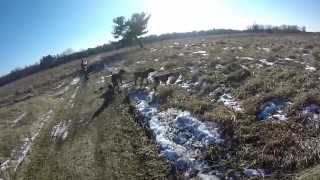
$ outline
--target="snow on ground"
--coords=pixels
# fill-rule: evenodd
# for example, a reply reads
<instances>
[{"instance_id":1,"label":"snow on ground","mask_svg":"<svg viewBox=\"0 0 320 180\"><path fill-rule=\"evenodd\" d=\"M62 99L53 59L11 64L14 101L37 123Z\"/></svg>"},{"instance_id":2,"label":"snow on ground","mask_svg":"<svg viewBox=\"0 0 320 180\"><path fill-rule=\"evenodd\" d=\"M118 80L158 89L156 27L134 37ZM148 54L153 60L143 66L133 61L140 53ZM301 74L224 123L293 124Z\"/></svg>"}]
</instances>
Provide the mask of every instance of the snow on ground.
<instances>
[{"instance_id":1,"label":"snow on ground","mask_svg":"<svg viewBox=\"0 0 320 180\"><path fill-rule=\"evenodd\" d=\"M316 122L320 122L320 107L318 105L314 104L311 104L303 108L302 112L302 116L310 121Z\"/></svg>"},{"instance_id":2,"label":"snow on ground","mask_svg":"<svg viewBox=\"0 0 320 180\"><path fill-rule=\"evenodd\" d=\"M173 84L175 79L175 77L171 76L169 77L168 78L166 84L167 85Z\"/></svg>"},{"instance_id":3,"label":"snow on ground","mask_svg":"<svg viewBox=\"0 0 320 180\"><path fill-rule=\"evenodd\" d=\"M40 122L36 122L36 123L33 127L32 125L33 129L29 132L31 132L31 137L28 137L24 138L23 143L20 147L12 151L11 156L11 158L7 160L3 163L0 165L0 169L3 173L4 172L9 168L13 167L15 172L17 169L21 164L24 160L28 154L34 141L38 136L40 133L40 132L44 126L51 117L53 113L53 112L51 109L50 111L46 113L39 117Z\"/></svg>"},{"instance_id":4,"label":"snow on ground","mask_svg":"<svg viewBox=\"0 0 320 180\"><path fill-rule=\"evenodd\" d=\"M159 49L153 48L151 48L150 51L152 53L158 50Z\"/></svg>"},{"instance_id":5,"label":"snow on ground","mask_svg":"<svg viewBox=\"0 0 320 180\"><path fill-rule=\"evenodd\" d=\"M155 99L154 93L145 91L138 91L130 94L130 98L131 102L136 108L139 113L144 116L143 124L147 124L151 131L157 143L159 144L160 154L164 157L180 171L186 174L195 170L199 171L199 174L206 174L209 178L210 174L203 172L208 169L208 163L203 158L203 150L211 144L218 144L223 142L218 131L217 125L213 123L200 122L199 120L191 115L190 112L171 108L163 111L159 111L159 105Z\"/></svg>"},{"instance_id":6,"label":"snow on ground","mask_svg":"<svg viewBox=\"0 0 320 180\"><path fill-rule=\"evenodd\" d=\"M254 60L254 58L250 57L240 57L241 60Z\"/></svg>"},{"instance_id":7,"label":"snow on ground","mask_svg":"<svg viewBox=\"0 0 320 180\"><path fill-rule=\"evenodd\" d=\"M244 169L243 173L248 177L256 177L256 176L260 177L264 177L265 175L264 171L261 169Z\"/></svg>"},{"instance_id":8,"label":"snow on ground","mask_svg":"<svg viewBox=\"0 0 320 180\"><path fill-rule=\"evenodd\" d=\"M77 85L80 81L80 77L75 77L70 83L70 84L66 86L61 90L54 94L54 96L60 96L66 93L70 88L70 86L72 86Z\"/></svg>"},{"instance_id":9,"label":"snow on ground","mask_svg":"<svg viewBox=\"0 0 320 180\"><path fill-rule=\"evenodd\" d=\"M24 112L20 115L13 121L14 125L20 122L27 114L28 113Z\"/></svg>"},{"instance_id":10,"label":"snow on ground","mask_svg":"<svg viewBox=\"0 0 320 180\"><path fill-rule=\"evenodd\" d=\"M136 64L145 64L147 62L144 60L140 60L142 61L137 61Z\"/></svg>"},{"instance_id":11,"label":"snow on ground","mask_svg":"<svg viewBox=\"0 0 320 180\"><path fill-rule=\"evenodd\" d=\"M316 71L316 68L309 65L306 65L305 69L309 71Z\"/></svg>"},{"instance_id":12,"label":"snow on ground","mask_svg":"<svg viewBox=\"0 0 320 180\"><path fill-rule=\"evenodd\" d=\"M258 61L268 66L271 66L275 64L272 62L270 62L265 59L262 59Z\"/></svg>"},{"instance_id":13,"label":"snow on ground","mask_svg":"<svg viewBox=\"0 0 320 180\"><path fill-rule=\"evenodd\" d=\"M221 70L225 67L223 65L219 64L218 64L214 67L218 70Z\"/></svg>"},{"instance_id":14,"label":"snow on ground","mask_svg":"<svg viewBox=\"0 0 320 180\"><path fill-rule=\"evenodd\" d=\"M60 89L64 84L65 86L65 81L63 81L54 89Z\"/></svg>"},{"instance_id":15,"label":"snow on ground","mask_svg":"<svg viewBox=\"0 0 320 180\"><path fill-rule=\"evenodd\" d=\"M264 50L266 52L270 52L272 50L269 48L262 48L262 50Z\"/></svg>"},{"instance_id":16,"label":"snow on ground","mask_svg":"<svg viewBox=\"0 0 320 180\"><path fill-rule=\"evenodd\" d=\"M66 87L54 94L54 96L60 96L67 92L68 91L70 87L68 86L66 86Z\"/></svg>"},{"instance_id":17,"label":"snow on ground","mask_svg":"<svg viewBox=\"0 0 320 180\"><path fill-rule=\"evenodd\" d=\"M234 99L230 94L223 94L223 95L219 97L218 102L222 102L225 106L230 108L236 111L240 111L239 112L243 111L239 102L235 100Z\"/></svg>"},{"instance_id":18,"label":"snow on ground","mask_svg":"<svg viewBox=\"0 0 320 180\"><path fill-rule=\"evenodd\" d=\"M105 63L104 68L105 70L110 73L114 73L118 72L118 68L113 66L107 65Z\"/></svg>"},{"instance_id":19,"label":"snow on ground","mask_svg":"<svg viewBox=\"0 0 320 180\"><path fill-rule=\"evenodd\" d=\"M51 133L50 131L50 136L54 143L55 142L60 141L64 141L67 137L68 133L68 129L70 125L71 121L70 120L67 122L62 122L62 121L60 122L52 128Z\"/></svg>"},{"instance_id":20,"label":"snow on ground","mask_svg":"<svg viewBox=\"0 0 320 180\"><path fill-rule=\"evenodd\" d=\"M183 76L181 75L180 74L175 83L175 84L179 84L183 82Z\"/></svg>"},{"instance_id":21,"label":"snow on ground","mask_svg":"<svg viewBox=\"0 0 320 180\"><path fill-rule=\"evenodd\" d=\"M263 120L261 121L270 120L285 121L288 119L287 116L287 114L282 110L290 104L290 102L288 102L280 100L274 99L276 100L270 100L263 104L261 112L258 115L258 119Z\"/></svg>"},{"instance_id":22,"label":"snow on ground","mask_svg":"<svg viewBox=\"0 0 320 180\"><path fill-rule=\"evenodd\" d=\"M74 105L74 101L77 94L79 90L80 86L77 86L74 91L73 93L70 97L69 101L68 102L68 106L72 108L73 108Z\"/></svg>"},{"instance_id":23,"label":"snow on ground","mask_svg":"<svg viewBox=\"0 0 320 180\"><path fill-rule=\"evenodd\" d=\"M80 81L80 77L76 77L71 81L70 85L72 86L78 84Z\"/></svg>"},{"instance_id":24,"label":"snow on ground","mask_svg":"<svg viewBox=\"0 0 320 180\"><path fill-rule=\"evenodd\" d=\"M287 57L285 58L284 59L284 60L289 61L293 61L295 60Z\"/></svg>"},{"instance_id":25,"label":"snow on ground","mask_svg":"<svg viewBox=\"0 0 320 180\"><path fill-rule=\"evenodd\" d=\"M105 82L105 78L106 77L102 76L101 75L100 80L97 81L97 84L104 84Z\"/></svg>"},{"instance_id":26,"label":"snow on ground","mask_svg":"<svg viewBox=\"0 0 320 180\"><path fill-rule=\"evenodd\" d=\"M203 50L198 50L200 51L193 52L193 54L199 54L203 56L208 56L208 53L207 52Z\"/></svg>"}]
</instances>

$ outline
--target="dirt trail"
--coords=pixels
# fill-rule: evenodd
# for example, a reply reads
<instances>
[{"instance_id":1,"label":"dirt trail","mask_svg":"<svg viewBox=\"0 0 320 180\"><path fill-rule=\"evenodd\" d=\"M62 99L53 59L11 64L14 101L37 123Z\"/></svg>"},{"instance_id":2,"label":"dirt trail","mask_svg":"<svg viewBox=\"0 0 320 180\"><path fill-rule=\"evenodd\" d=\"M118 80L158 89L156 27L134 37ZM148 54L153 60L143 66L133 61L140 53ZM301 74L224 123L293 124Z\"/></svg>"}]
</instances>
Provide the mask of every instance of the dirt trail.
<instances>
[{"instance_id":1,"label":"dirt trail","mask_svg":"<svg viewBox=\"0 0 320 180\"><path fill-rule=\"evenodd\" d=\"M168 167L164 160L159 157L155 146L146 137L142 129L137 126L128 111L128 105L123 103L123 96L116 96L108 106L96 117L92 119L92 115L101 105L103 100L98 98L102 93L97 93L94 84L99 77L94 76L86 83L80 81L80 87L76 95L74 95L75 90L71 91L69 98L65 98L64 103L67 104L70 99L74 96L73 105L68 108L64 104L55 113L55 121L42 131L34 145L32 151L29 156L29 160L17 173L15 179L39 179L43 180L50 179L151 179L156 178L165 179L168 174ZM67 139L59 141L53 141L50 133L55 125L62 121L67 122L71 122L68 128Z\"/></svg>"}]
</instances>

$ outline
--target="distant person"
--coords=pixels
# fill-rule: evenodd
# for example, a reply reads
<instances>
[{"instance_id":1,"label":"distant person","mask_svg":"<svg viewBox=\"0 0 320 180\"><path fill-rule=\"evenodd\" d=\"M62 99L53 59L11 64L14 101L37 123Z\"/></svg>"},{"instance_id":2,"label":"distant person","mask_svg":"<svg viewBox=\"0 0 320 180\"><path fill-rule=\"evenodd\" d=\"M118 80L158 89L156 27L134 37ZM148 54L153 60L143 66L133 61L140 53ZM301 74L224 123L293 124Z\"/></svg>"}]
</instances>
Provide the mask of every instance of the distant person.
<instances>
[{"instance_id":1,"label":"distant person","mask_svg":"<svg viewBox=\"0 0 320 180\"><path fill-rule=\"evenodd\" d=\"M81 69L85 77L85 79L89 80L87 79L89 79L88 76L88 61L86 59L82 58L81 59Z\"/></svg>"}]
</instances>

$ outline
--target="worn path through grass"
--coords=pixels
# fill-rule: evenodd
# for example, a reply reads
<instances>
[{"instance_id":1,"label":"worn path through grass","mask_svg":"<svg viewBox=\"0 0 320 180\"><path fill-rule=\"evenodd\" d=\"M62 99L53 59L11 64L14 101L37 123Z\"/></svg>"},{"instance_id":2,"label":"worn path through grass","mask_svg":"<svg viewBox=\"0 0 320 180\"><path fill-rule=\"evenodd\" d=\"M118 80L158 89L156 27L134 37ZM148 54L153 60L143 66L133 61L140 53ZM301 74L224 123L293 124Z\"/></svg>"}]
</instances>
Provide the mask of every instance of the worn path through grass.
<instances>
[{"instance_id":1,"label":"worn path through grass","mask_svg":"<svg viewBox=\"0 0 320 180\"><path fill-rule=\"evenodd\" d=\"M92 115L101 105L103 100L99 99L100 93L96 93L94 84L95 76L85 84L81 84L80 89L75 98L74 105L72 108L67 108L62 103L59 109L55 113L55 120L46 128L42 131L31 152L28 163L25 163L14 179L39 179L43 180L50 179L151 179L155 178L166 179L168 172L168 167L164 160L158 156L156 148L146 137L142 129L139 128L128 112L128 105L123 103L123 96L119 95L114 98L110 105L103 110L96 118L91 119ZM68 138L63 142L54 143L50 136L50 132L53 126L58 122L71 120L71 125L68 130Z\"/></svg>"}]
</instances>

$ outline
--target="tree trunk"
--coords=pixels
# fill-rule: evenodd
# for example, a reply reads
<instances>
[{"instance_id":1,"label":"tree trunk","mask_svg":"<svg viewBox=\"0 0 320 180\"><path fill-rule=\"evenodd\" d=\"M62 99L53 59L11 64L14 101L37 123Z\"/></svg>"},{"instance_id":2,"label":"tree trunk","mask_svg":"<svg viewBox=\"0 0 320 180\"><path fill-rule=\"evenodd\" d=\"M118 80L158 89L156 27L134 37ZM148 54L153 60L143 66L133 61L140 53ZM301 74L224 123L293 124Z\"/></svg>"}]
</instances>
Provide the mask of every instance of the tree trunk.
<instances>
[{"instance_id":1,"label":"tree trunk","mask_svg":"<svg viewBox=\"0 0 320 180\"><path fill-rule=\"evenodd\" d=\"M143 48L144 47L142 42L141 39L140 40L137 36L136 39L138 41L140 48Z\"/></svg>"}]
</instances>

